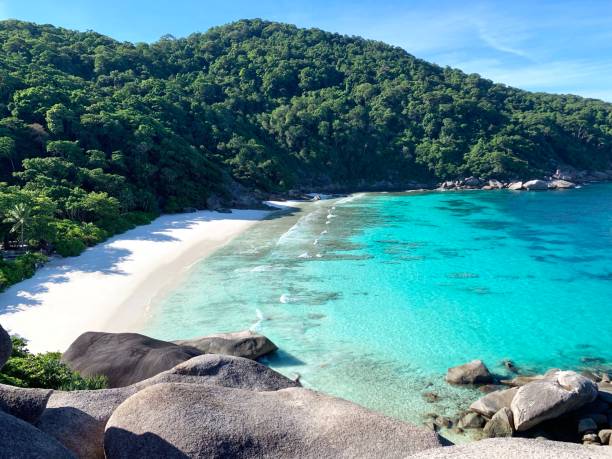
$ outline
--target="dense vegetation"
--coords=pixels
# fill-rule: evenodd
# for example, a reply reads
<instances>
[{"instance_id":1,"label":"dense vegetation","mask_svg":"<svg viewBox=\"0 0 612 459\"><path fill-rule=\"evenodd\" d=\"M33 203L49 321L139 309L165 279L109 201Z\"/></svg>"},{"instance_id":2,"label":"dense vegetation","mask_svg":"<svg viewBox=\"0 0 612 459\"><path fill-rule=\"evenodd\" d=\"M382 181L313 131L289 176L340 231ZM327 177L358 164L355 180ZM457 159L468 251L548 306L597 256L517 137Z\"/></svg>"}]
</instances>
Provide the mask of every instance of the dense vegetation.
<instances>
[{"instance_id":1,"label":"dense vegetation","mask_svg":"<svg viewBox=\"0 0 612 459\"><path fill-rule=\"evenodd\" d=\"M50 352L42 354L32 354L27 348L27 343L23 338L12 337L13 349L11 356L0 372L0 383L21 387L29 387L68 390L100 389L106 387L107 383L105 377L83 378L60 361L60 353Z\"/></svg>"},{"instance_id":2,"label":"dense vegetation","mask_svg":"<svg viewBox=\"0 0 612 459\"><path fill-rule=\"evenodd\" d=\"M471 175L502 178L542 174L564 164L582 169L605 169L612 161L612 104L577 97L529 93L421 61L400 49L377 42L258 20L239 22L180 39L165 37L153 44L121 43L93 32L84 33L14 21L0 22L0 178L0 233L6 246L48 248L70 256L114 233L147 221L158 212L209 207L215 203L249 203L242 197L284 191L294 188L351 188L443 179ZM32 269L32 257L1 264L0 288Z\"/></svg>"}]
</instances>

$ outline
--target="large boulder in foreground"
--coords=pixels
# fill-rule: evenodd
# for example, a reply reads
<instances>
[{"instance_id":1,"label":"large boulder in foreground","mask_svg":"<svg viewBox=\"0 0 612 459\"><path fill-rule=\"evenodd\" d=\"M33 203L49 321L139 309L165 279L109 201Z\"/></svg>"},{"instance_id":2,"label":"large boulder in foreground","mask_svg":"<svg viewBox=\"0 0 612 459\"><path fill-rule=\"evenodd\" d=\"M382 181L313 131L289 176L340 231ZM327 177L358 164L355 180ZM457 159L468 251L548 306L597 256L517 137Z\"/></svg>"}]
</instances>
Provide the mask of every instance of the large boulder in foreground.
<instances>
[{"instance_id":1,"label":"large boulder in foreground","mask_svg":"<svg viewBox=\"0 0 612 459\"><path fill-rule=\"evenodd\" d=\"M0 410L11 415L30 423L36 422L40 417L44 411L50 396L53 391L48 389L22 388L0 384Z\"/></svg>"},{"instance_id":2,"label":"large boulder in foreground","mask_svg":"<svg viewBox=\"0 0 612 459\"><path fill-rule=\"evenodd\" d=\"M22 420L1 411L0 412L0 457L14 459L73 459L76 457L53 438L37 429L30 424Z\"/></svg>"},{"instance_id":3,"label":"large boulder in foreground","mask_svg":"<svg viewBox=\"0 0 612 459\"><path fill-rule=\"evenodd\" d=\"M537 381L531 382L519 388L511 403L516 431L524 431L546 420L556 418L566 413L573 411L594 400L597 396L597 385L589 379L573 371L563 371L557 370L546 374L544 379Z\"/></svg>"},{"instance_id":4,"label":"large boulder in foreground","mask_svg":"<svg viewBox=\"0 0 612 459\"><path fill-rule=\"evenodd\" d=\"M174 341L175 344L193 347L205 354L220 354L247 358L255 360L261 357L277 350L277 346L265 336L255 333L249 330L232 333L216 334L188 340L180 340Z\"/></svg>"},{"instance_id":5,"label":"large boulder in foreground","mask_svg":"<svg viewBox=\"0 0 612 459\"><path fill-rule=\"evenodd\" d=\"M261 364L245 358L210 354L195 357L169 370L143 381L127 387L89 391L53 392L46 409L37 424L38 428L54 437L79 457L96 458L104 458L103 441L105 425L116 408L130 396L147 387L163 382L184 383L207 386L218 386L258 391L269 391L298 386L298 384Z\"/></svg>"},{"instance_id":6,"label":"large boulder in foreground","mask_svg":"<svg viewBox=\"0 0 612 459\"><path fill-rule=\"evenodd\" d=\"M249 359L224 355L206 354L191 359L167 371L141 382L135 384L134 386L140 389L159 383L184 383L201 384L258 391L273 391L293 387L299 387L299 383L295 382L264 365Z\"/></svg>"},{"instance_id":7,"label":"large boulder in foreground","mask_svg":"<svg viewBox=\"0 0 612 459\"><path fill-rule=\"evenodd\" d=\"M468 363L447 369L446 381L452 384L487 384L493 382L493 376L481 360L475 360Z\"/></svg>"},{"instance_id":8,"label":"large boulder in foreground","mask_svg":"<svg viewBox=\"0 0 612 459\"><path fill-rule=\"evenodd\" d=\"M190 384L157 384L139 392L120 405L108 421L103 444L108 458L147 458L154 457L177 458L224 457L241 458L266 457L280 458L405 457L417 452L442 445L441 440L435 433L387 417L346 401L301 388L294 388L268 392L256 392L218 387L209 387Z\"/></svg>"},{"instance_id":9,"label":"large boulder in foreground","mask_svg":"<svg viewBox=\"0 0 612 459\"><path fill-rule=\"evenodd\" d=\"M40 430L53 437L80 458L104 458L103 444L104 428L113 411L130 396L138 391L134 386L112 389L73 391L67 392L55 391L50 398L46 409L36 425Z\"/></svg>"},{"instance_id":10,"label":"large boulder in foreground","mask_svg":"<svg viewBox=\"0 0 612 459\"><path fill-rule=\"evenodd\" d=\"M0 324L0 369L2 368L11 355L12 351L12 344L10 336L3 328Z\"/></svg>"},{"instance_id":11,"label":"large boulder in foreground","mask_svg":"<svg viewBox=\"0 0 612 459\"><path fill-rule=\"evenodd\" d=\"M108 386L113 388L126 386L144 380L169 369L193 357L202 354L197 349L178 345L133 333L120 333L86 332L78 337L63 355L61 360L72 369L87 377L103 375L108 379Z\"/></svg>"},{"instance_id":12,"label":"large boulder in foreground","mask_svg":"<svg viewBox=\"0 0 612 459\"><path fill-rule=\"evenodd\" d=\"M424 451L410 457L410 459L606 459L610 459L609 447L593 446L588 446L565 442L559 442L537 439L515 438L493 438L460 445L435 449Z\"/></svg>"},{"instance_id":13,"label":"large boulder in foreground","mask_svg":"<svg viewBox=\"0 0 612 459\"><path fill-rule=\"evenodd\" d=\"M509 389L496 391L487 394L476 401L470 406L470 410L480 414L488 418L490 418L496 413L504 407L509 408L511 407L511 403L519 388L514 387Z\"/></svg>"}]
</instances>

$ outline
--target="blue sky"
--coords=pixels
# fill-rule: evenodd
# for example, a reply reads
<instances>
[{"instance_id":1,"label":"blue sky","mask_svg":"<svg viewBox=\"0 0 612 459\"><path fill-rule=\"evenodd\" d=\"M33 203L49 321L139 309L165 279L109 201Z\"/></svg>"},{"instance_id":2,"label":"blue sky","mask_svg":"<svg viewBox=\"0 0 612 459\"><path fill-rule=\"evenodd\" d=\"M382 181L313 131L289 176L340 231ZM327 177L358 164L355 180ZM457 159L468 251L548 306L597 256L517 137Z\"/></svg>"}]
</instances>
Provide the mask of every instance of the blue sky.
<instances>
[{"instance_id":1,"label":"blue sky","mask_svg":"<svg viewBox=\"0 0 612 459\"><path fill-rule=\"evenodd\" d=\"M0 0L0 19L12 18L56 25L79 30L91 29L121 40L151 42L168 33L178 37L243 18L261 18L380 40L403 48L416 56L436 63L460 68L467 72L475 72L493 80L530 90L576 94L612 101L612 0L531 0L479 1L457 0L418 1L380 0L363 1L313 0L309 1L227 0L146 0L53 0Z\"/></svg>"}]
</instances>

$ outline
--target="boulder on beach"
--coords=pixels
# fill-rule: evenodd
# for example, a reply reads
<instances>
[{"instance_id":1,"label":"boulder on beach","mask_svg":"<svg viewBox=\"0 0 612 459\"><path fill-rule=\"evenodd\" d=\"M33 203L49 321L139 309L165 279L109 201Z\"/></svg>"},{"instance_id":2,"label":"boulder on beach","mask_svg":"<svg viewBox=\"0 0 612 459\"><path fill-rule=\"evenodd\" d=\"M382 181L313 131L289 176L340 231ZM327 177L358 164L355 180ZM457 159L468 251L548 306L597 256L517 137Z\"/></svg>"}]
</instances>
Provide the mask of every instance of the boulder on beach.
<instances>
[{"instance_id":1,"label":"boulder on beach","mask_svg":"<svg viewBox=\"0 0 612 459\"><path fill-rule=\"evenodd\" d=\"M523 189L523 182L519 181L517 182L512 182L508 185L508 189L513 190L519 190Z\"/></svg>"},{"instance_id":2,"label":"boulder on beach","mask_svg":"<svg viewBox=\"0 0 612 459\"><path fill-rule=\"evenodd\" d=\"M447 370L446 381L452 384L487 384L493 382L493 376L481 360L474 360L465 364L450 368Z\"/></svg>"},{"instance_id":3,"label":"boulder on beach","mask_svg":"<svg viewBox=\"0 0 612 459\"><path fill-rule=\"evenodd\" d=\"M510 409L511 403L519 388L513 387L513 388L491 392L481 398L473 403L472 404L469 409L474 412L478 413L488 418L490 418L501 409L505 407Z\"/></svg>"},{"instance_id":4,"label":"boulder on beach","mask_svg":"<svg viewBox=\"0 0 612 459\"><path fill-rule=\"evenodd\" d=\"M50 396L53 391L49 389L23 388L0 384L0 410L11 415L30 423L35 423L44 411Z\"/></svg>"},{"instance_id":5,"label":"boulder on beach","mask_svg":"<svg viewBox=\"0 0 612 459\"><path fill-rule=\"evenodd\" d=\"M12 344L10 336L4 329L0 324L0 369L2 368L11 355L12 351Z\"/></svg>"},{"instance_id":6,"label":"boulder on beach","mask_svg":"<svg viewBox=\"0 0 612 459\"><path fill-rule=\"evenodd\" d=\"M1 411L0 412L0 457L14 459L75 459L74 455L52 437L37 429L29 423Z\"/></svg>"},{"instance_id":7,"label":"boulder on beach","mask_svg":"<svg viewBox=\"0 0 612 459\"><path fill-rule=\"evenodd\" d=\"M512 437L514 433L513 418L512 411L508 407L503 407L496 413L493 416L485 425L483 431L484 436L488 438Z\"/></svg>"},{"instance_id":8,"label":"boulder on beach","mask_svg":"<svg viewBox=\"0 0 612 459\"><path fill-rule=\"evenodd\" d=\"M39 429L57 440L79 458L104 458L103 444L104 428L113 411L127 398L138 391L133 386L113 389L89 390L71 391L67 392L61 391L54 391L47 404L47 408L43 413L36 425Z\"/></svg>"},{"instance_id":9,"label":"boulder on beach","mask_svg":"<svg viewBox=\"0 0 612 459\"><path fill-rule=\"evenodd\" d=\"M193 347L206 354L221 354L246 358L255 360L278 349L276 345L265 336L255 333L249 330L238 332L211 335L193 339L172 341L179 345Z\"/></svg>"},{"instance_id":10,"label":"boulder on beach","mask_svg":"<svg viewBox=\"0 0 612 459\"><path fill-rule=\"evenodd\" d=\"M106 427L104 445L107 458L146 458L155 457L178 458L217 457L249 458L256 457L293 458L352 457L405 457L420 451L441 446L442 441L435 433L370 411L353 403L302 388L293 388L267 392L259 392L185 384L157 384L141 391L129 398L115 410Z\"/></svg>"},{"instance_id":11,"label":"boulder on beach","mask_svg":"<svg viewBox=\"0 0 612 459\"><path fill-rule=\"evenodd\" d=\"M410 459L610 459L610 453L608 447L594 446L587 446L578 444L537 439L517 438L492 438L459 445L433 449L421 452L410 457Z\"/></svg>"},{"instance_id":12,"label":"boulder on beach","mask_svg":"<svg viewBox=\"0 0 612 459\"><path fill-rule=\"evenodd\" d=\"M112 388L126 386L151 377L169 369L193 357L202 354L197 349L155 339L134 333L120 333L86 332L77 338L63 355L61 360L73 370L87 377L104 375L108 380L108 386Z\"/></svg>"},{"instance_id":13,"label":"boulder on beach","mask_svg":"<svg viewBox=\"0 0 612 459\"><path fill-rule=\"evenodd\" d=\"M594 400L597 396L597 386L593 381L573 371L563 371L557 370L552 372L548 372L542 380L531 382L519 388L511 403L516 431L524 431L546 420L556 418L566 413L573 411Z\"/></svg>"},{"instance_id":14,"label":"boulder on beach","mask_svg":"<svg viewBox=\"0 0 612 459\"><path fill-rule=\"evenodd\" d=\"M535 179L537 180L531 180L523 183L523 188L527 189L528 190L547 190L548 188L548 183L545 181Z\"/></svg>"},{"instance_id":15,"label":"boulder on beach","mask_svg":"<svg viewBox=\"0 0 612 459\"><path fill-rule=\"evenodd\" d=\"M206 354L191 359L153 377L135 384L136 388L141 389L159 383L185 383L202 384L258 391L271 391L293 387L300 387L298 383L280 374L264 365L249 359L224 355Z\"/></svg>"}]
</instances>

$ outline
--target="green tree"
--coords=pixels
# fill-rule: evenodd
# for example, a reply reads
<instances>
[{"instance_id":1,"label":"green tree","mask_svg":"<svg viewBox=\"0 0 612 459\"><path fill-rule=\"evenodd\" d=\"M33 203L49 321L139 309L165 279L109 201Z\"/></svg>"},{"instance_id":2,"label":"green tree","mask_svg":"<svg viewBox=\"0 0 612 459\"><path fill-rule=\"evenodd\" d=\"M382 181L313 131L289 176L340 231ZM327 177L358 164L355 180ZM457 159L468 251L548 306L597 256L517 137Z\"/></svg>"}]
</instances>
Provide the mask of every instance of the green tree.
<instances>
[{"instance_id":1,"label":"green tree","mask_svg":"<svg viewBox=\"0 0 612 459\"><path fill-rule=\"evenodd\" d=\"M25 245L25 231L31 220L31 208L25 203L21 202L16 204L11 208L6 211L7 212L3 221L12 225L10 232L19 234L19 243L21 248Z\"/></svg>"}]
</instances>

